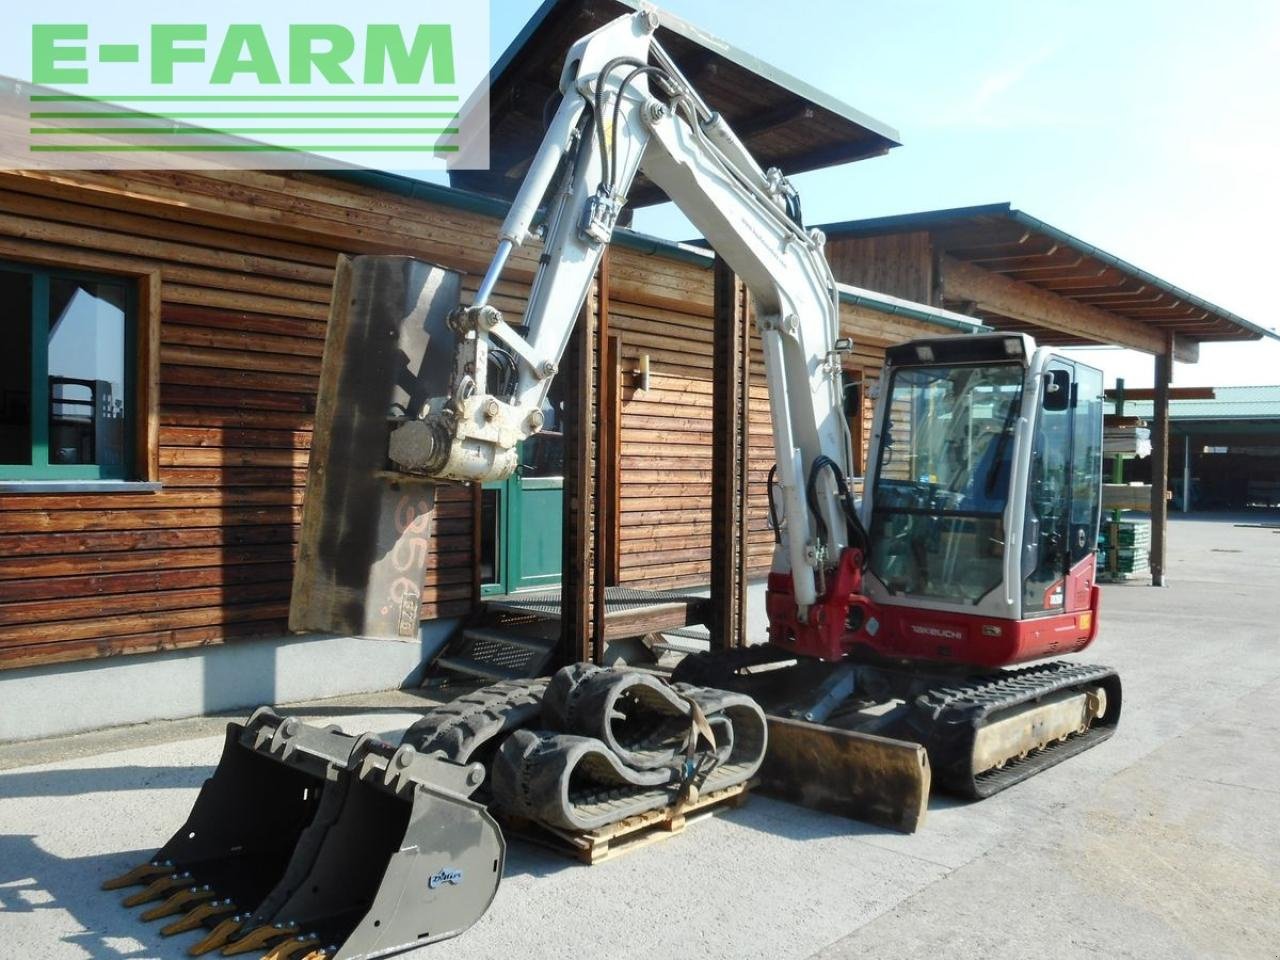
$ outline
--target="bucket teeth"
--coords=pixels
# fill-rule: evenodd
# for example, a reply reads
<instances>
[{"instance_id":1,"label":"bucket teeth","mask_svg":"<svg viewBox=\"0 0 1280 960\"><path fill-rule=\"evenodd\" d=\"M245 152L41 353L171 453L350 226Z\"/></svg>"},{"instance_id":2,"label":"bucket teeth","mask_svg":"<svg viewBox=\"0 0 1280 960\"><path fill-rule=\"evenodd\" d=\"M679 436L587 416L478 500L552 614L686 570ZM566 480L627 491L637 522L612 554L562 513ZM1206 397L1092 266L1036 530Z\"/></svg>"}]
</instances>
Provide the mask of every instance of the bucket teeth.
<instances>
[{"instance_id":1,"label":"bucket teeth","mask_svg":"<svg viewBox=\"0 0 1280 960\"><path fill-rule=\"evenodd\" d=\"M189 911L182 917L160 929L160 933L166 937L193 930L202 925L205 920L235 912L235 905L230 899L216 899L200 904Z\"/></svg>"},{"instance_id":2,"label":"bucket teeth","mask_svg":"<svg viewBox=\"0 0 1280 960\"><path fill-rule=\"evenodd\" d=\"M122 902L124 906L129 907L137 906L164 897L174 890L186 886L192 885L193 881L190 873L185 872L162 877L152 882L142 890L125 897Z\"/></svg>"},{"instance_id":3,"label":"bucket teeth","mask_svg":"<svg viewBox=\"0 0 1280 960\"><path fill-rule=\"evenodd\" d=\"M334 955L334 950L331 948L320 949L314 950L297 959L298 960L330 960Z\"/></svg>"},{"instance_id":4,"label":"bucket teeth","mask_svg":"<svg viewBox=\"0 0 1280 960\"><path fill-rule=\"evenodd\" d=\"M232 942L223 947L222 954L228 956L264 949L274 944L276 940L297 935L299 931L295 924L264 924L249 931L239 939Z\"/></svg>"},{"instance_id":5,"label":"bucket teeth","mask_svg":"<svg viewBox=\"0 0 1280 960\"><path fill-rule=\"evenodd\" d=\"M262 960L294 960L304 953L311 952L319 945L319 937L312 935L301 935L276 945L263 956Z\"/></svg>"},{"instance_id":6,"label":"bucket teeth","mask_svg":"<svg viewBox=\"0 0 1280 960\"><path fill-rule=\"evenodd\" d=\"M142 913L140 918L146 922L182 913L188 906L216 898L216 893L207 885L190 888L177 892L157 906L153 907Z\"/></svg>"},{"instance_id":7,"label":"bucket teeth","mask_svg":"<svg viewBox=\"0 0 1280 960\"><path fill-rule=\"evenodd\" d=\"M247 913L231 917L221 921L203 938L188 949L188 954L192 956L199 956L223 946L229 942L240 930L248 919Z\"/></svg>"},{"instance_id":8,"label":"bucket teeth","mask_svg":"<svg viewBox=\"0 0 1280 960\"><path fill-rule=\"evenodd\" d=\"M170 875L175 871L175 867L170 863L161 863L149 862L136 866L123 874L105 881L101 885L102 890L114 890L146 883L154 878Z\"/></svg>"}]
</instances>

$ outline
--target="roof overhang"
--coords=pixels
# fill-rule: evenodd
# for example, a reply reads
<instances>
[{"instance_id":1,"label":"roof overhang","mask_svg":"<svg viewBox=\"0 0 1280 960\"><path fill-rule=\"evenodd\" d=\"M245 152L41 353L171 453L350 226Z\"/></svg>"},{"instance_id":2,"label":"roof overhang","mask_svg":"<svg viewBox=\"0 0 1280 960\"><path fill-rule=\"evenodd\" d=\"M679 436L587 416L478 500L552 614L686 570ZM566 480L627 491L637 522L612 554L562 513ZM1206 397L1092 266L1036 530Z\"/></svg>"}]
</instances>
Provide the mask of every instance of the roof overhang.
<instances>
[{"instance_id":1,"label":"roof overhang","mask_svg":"<svg viewBox=\"0 0 1280 960\"><path fill-rule=\"evenodd\" d=\"M673 15L659 9L658 40L708 105L721 113L763 168L778 167L788 175L878 156L900 144L895 130ZM619 16L640 9L640 0L546 0L493 67L489 94L490 124L490 170L453 170L450 182L456 187L509 198L515 194L544 133L544 110L557 91L565 53L575 40ZM630 193L630 204L639 207L666 199L655 186L639 176Z\"/></svg>"},{"instance_id":2,"label":"roof overhang","mask_svg":"<svg viewBox=\"0 0 1280 960\"><path fill-rule=\"evenodd\" d=\"M1047 293L1075 305L1075 315L1085 321L1097 311L1120 319L1141 343L1173 337L1175 343L1189 345L1207 341L1255 340L1280 334L1246 320L1005 203L999 203L829 224L822 227L830 239L927 232L945 273L949 263L957 272L973 276L977 267L1008 289L1009 282L1030 286L1043 303ZM982 303L947 301L945 289L943 305L969 312L1000 329L1029 332L1043 342L1065 345L1097 344L1110 342L1090 333L1087 321L1077 329L1048 329L1020 316L984 307Z\"/></svg>"}]
</instances>

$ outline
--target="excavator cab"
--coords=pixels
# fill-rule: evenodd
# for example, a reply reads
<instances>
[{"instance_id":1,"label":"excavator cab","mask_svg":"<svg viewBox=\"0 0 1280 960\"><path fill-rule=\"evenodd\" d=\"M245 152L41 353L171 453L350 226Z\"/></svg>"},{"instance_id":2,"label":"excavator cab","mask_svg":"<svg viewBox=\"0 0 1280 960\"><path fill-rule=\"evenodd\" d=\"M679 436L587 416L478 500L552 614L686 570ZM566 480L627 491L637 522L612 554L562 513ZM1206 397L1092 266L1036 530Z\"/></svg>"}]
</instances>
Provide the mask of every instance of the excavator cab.
<instances>
[{"instance_id":1,"label":"excavator cab","mask_svg":"<svg viewBox=\"0 0 1280 960\"><path fill-rule=\"evenodd\" d=\"M1095 554L1101 503L1102 377L1098 370L1058 355L1021 335L996 334L914 341L889 350L878 409L863 515L871 544L862 592L897 621L894 636L858 638L886 654L997 667L1084 648L1093 636Z\"/></svg>"}]
</instances>

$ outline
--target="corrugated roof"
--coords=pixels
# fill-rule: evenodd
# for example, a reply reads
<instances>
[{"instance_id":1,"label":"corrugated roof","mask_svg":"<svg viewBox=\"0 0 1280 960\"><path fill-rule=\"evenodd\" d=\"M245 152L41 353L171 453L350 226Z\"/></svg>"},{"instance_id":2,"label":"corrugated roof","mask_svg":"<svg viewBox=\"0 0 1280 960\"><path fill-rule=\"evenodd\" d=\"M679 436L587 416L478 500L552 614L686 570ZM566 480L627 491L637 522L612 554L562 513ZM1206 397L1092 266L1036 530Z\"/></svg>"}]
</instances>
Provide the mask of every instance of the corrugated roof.
<instances>
[{"instance_id":1,"label":"corrugated roof","mask_svg":"<svg viewBox=\"0 0 1280 960\"><path fill-rule=\"evenodd\" d=\"M658 10L660 25L657 39L710 107L720 112L762 167L777 166L789 175L880 155L900 144L896 130L663 10ZM546 0L493 67L489 92L490 124L490 170L452 171L450 182L457 187L510 198L519 187L528 164L543 138L546 106L557 93L565 53L575 40L621 15L639 9L640 0ZM664 201L663 194L641 176L635 181L628 200L633 207Z\"/></svg>"},{"instance_id":2,"label":"corrugated roof","mask_svg":"<svg viewBox=\"0 0 1280 960\"><path fill-rule=\"evenodd\" d=\"M928 232L937 252L1080 303L1195 341L1256 340L1265 336L1280 339L1280 334L1240 317L1014 207L1008 202L833 223L820 227L831 239ZM1092 341L1057 333L1045 338L1042 331L1015 319L981 312L977 313L1002 329L1022 329L1053 343L1084 343Z\"/></svg>"},{"instance_id":3,"label":"corrugated roof","mask_svg":"<svg viewBox=\"0 0 1280 960\"><path fill-rule=\"evenodd\" d=\"M1170 400L1171 420L1280 420L1280 385L1257 386L1215 387L1215 400ZM1153 415L1153 404L1149 401L1127 401L1125 405L1125 415L1148 418Z\"/></svg>"}]
</instances>

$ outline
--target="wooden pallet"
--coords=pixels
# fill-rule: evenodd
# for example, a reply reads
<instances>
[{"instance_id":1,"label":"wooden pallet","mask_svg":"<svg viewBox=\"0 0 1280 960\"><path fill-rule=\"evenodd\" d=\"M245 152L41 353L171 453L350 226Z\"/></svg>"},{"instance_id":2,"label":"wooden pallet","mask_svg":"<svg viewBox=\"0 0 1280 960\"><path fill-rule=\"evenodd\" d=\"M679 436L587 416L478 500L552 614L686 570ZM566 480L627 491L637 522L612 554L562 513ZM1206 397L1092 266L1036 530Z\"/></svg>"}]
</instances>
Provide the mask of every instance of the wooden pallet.
<instances>
[{"instance_id":1,"label":"wooden pallet","mask_svg":"<svg viewBox=\"0 0 1280 960\"><path fill-rule=\"evenodd\" d=\"M701 796L692 803L670 806L627 818L614 824L581 833L560 829L518 817L499 816L505 833L526 840L589 865L594 865L682 833L687 825L711 816L717 808L733 809L744 803L748 794L748 784L739 784Z\"/></svg>"}]
</instances>

